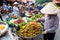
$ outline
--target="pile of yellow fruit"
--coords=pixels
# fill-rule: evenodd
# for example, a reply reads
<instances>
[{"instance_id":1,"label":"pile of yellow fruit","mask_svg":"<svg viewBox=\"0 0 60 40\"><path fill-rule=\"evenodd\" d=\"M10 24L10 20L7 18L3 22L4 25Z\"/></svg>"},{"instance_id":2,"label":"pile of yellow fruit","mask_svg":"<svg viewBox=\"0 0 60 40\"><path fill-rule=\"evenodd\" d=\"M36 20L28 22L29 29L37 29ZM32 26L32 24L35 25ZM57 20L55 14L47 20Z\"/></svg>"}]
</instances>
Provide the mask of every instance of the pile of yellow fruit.
<instances>
[{"instance_id":1,"label":"pile of yellow fruit","mask_svg":"<svg viewBox=\"0 0 60 40\"><path fill-rule=\"evenodd\" d=\"M5 25L0 25L0 30L3 30L5 27Z\"/></svg>"},{"instance_id":2,"label":"pile of yellow fruit","mask_svg":"<svg viewBox=\"0 0 60 40\"><path fill-rule=\"evenodd\" d=\"M23 28L18 31L19 36L26 37L33 37L37 36L37 35L42 33L42 25L40 23L36 22L29 22L24 26L23 27Z\"/></svg>"}]
</instances>

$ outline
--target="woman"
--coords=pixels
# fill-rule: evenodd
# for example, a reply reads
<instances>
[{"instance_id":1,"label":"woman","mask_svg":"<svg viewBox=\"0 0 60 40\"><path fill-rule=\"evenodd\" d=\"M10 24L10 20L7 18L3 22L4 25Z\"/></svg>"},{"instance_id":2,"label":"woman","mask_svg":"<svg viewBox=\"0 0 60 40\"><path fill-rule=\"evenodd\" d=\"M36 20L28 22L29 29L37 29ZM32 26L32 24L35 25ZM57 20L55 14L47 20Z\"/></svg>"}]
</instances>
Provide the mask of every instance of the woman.
<instances>
[{"instance_id":1,"label":"woman","mask_svg":"<svg viewBox=\"0 0 60 40\"><path fill-rule=\"evenodd\" d=\"M12 7L9 3L8 6L9 13L12 13Z\"/></svg>"},{"instance_id":2,"label":"woman","mask_svg":"<svg viewBox=\"0 0 60 40\"><path fill-rule=\"evenodd\" d=\"M5 10L7 9L7 6L5 2L4 2L2 6L2 9Z\"/></svg>"},{"instance_id":3,"label":"woman","mask_svg":"<svg viewBox=\"0 0 60 40\"><path fill-rule=\"evenodd\" d=\"M57 29L59 24L59 20L57 16L57 14L48 14L48 16L45 20L44 25L44 32L42 32L44 35L44 40L48 40L46 39L50 40L54 40L56 29Z\"/></svg>"},{"instance_id":4,"label":"woman","mask_svg":"<svg viewBox=\"0 0 60 40\"><path fill-rule=\"evenodd\" d=\"M2 7L0 5L0 19L3 21L2 15L1 10L2 12Z\"/></svg>"},{"instance_id":5,"label":"woman","mask_svg":"<svg viewBox=\"0 0 60 40\"><path fill-rule=\"evenodd\" d=\"M47 17L45 17L45 19L39 19L37 21L43 21L44 22L44 27L43 28L44 28L44 31L42 33L44 35L44 40L54 40L55 34L56 33L56 29L58 28L58 25L59 25L59 19L57 15L57 13L59 13L60 12L60 9L59 8L60 8L60 0L58 1L58 0L53 0L54 1L47 4L43 9L41 9L41 12L47 14ZM45 21L45 22L44 21Z\"/></svg>"},{"instance_id":6,"label":"woman","mask_svg":"<svg viewBox=\"0 0 60 40\"><path fill-rule=\"evenodd\" d=\"M18 4L20 3L14 2L14 4L13 11L15 16L19 17L19 11Z\"/></svg>"}]
</instances>

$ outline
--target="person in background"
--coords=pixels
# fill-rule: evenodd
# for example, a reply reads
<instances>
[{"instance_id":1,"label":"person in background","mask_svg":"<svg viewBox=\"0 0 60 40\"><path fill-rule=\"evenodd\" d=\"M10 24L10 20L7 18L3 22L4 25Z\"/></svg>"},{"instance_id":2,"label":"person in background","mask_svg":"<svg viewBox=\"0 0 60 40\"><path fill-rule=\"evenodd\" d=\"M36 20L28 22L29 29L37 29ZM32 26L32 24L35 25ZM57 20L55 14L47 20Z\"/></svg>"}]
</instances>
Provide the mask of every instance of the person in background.
<instances>
[{"instance_id":1,"label":"person in background","mask_svg":"<svg viewBox=\"0 0 60 40\"><path fill-rule=\"evenodd\" d=\"M9 13L12 13L12 7L9 3L8 6Z\"/></svg>"},{"instance_id":2,"label":"person in background","mask_svg":"<svg viewBox=\"0 0 60 40\"><path fill-rule=\"evenodd\" d=\"M27 10L28 11L29 11L28 7L29 9L29 3L28 1L25 5L25 6Z\"/></svg>"},{"instance_id":3,"label":"person in background","mask_svg":"<svg viewBox=\"0 0 60 40\"><path fill-rule=\"evenodd\" d=\"M2 6L0 6L0 18L3 22L2 14L1 12L2 10Z\"/></svg>"},{"instance_id":4,"label":"person in background","mask_svg":"<svg viewBox=\"0 0 60 40\"><path fill-rule=\"evenodd\" d=\"M8 14L8 10L7 6L5 2L3 2L2 9L3 9L5 14Z\"/></svg>"},{"instance_id":5,"label":"person in background","mask_svg":"<svg viewBox=\"0 0 60 40\"><path fill-rule=\"evenodd\" d=\"M13 10L11 4L10 6L9 2L7 7L8 9L8 16L11 20L12 16L11 18L12 12Z\"/></svg>"},{"instance_id":6,"label":"person in background","mask_svg":"<svg viewBox=\"0 0 60 40\"><path fill-rule=\"evenodd\" d=\"M39 13L40 11L44 6L43 5L39 5L38 7Z\"/></svg>"},{"instance_id":7,"label":"person in background","mask_svg":"<svg viewBox=\"0 0 60 40\"><path fill-rule=\"evenodd\" d=\"M43 22L44 22L43 32L42 32L44 40L54 40L55 35L56 33L56 31L59 25L59 19L57 15L59 12L60 14L60 0L59 1L57 0L53 0L53 2L48 3L45 7L41 9L41 13L43 13L47 15L45 18L36 19L38 20L36 21ZM47 9L48 9L48 10L47 11Z\"/></svg>"},{"instance_id":8,"label":"person in background","mask_svg":"<svg viewBox=\"0 0 60 40\"><path fill-rule=\"evenodd\" d=\"M25 17L26 9L26 7L24 6L22 6L20 12L21 10L20 15L21 17Z\"/></svg>"},{"instance_id":9,"label":"person in background","mask_svg":"<svg viewBox=\"0 0 60 40\"><path fill-rule=\"evenodd\" d=\"M19 13L19 9L18 4L20 3L14 2L13 6L14 4L13 9L14 15L17 15L15 16L20 17Z\"/></svg>"},{"instance_id":10,"label":"person in background","mask_svg":"<svg viewBox=\"0 0 60 40\"><path fill-rule=\"evenodd\" d=\"M3 2L2 9L5 10L7 9L7 5L4 3Z\"/></svg>"},{"instance_id":11,"label":"person in background","mask_svg":"<svg viewBox=\"0 0 60 40\"><path fill-rule=\"evenodd\" d=\"M30 6L29 10L32 11L36 10L35 9L34 4L33 2Z\"/></svg>"},{"instance_id":12,"label":"person in background","mask_svg":"<svg viewBox=\"0 0 60 40\"><path fill-rule=\"evenodd\" d=\"M28 10L29 8L29 13L31 16L34 11L35 11L34 4L33 2L29 7Z\"/></svg>"},{"instance_id":13,"label":"person in background","mask_svg":"<svg viewBox=\"0 0 60 40\"><path fill-rule=\"evenodd\" d=\"M30 13L31 12L34 14L38 14L38 9L36 8L34 3L33 2L30 6L29 11L30 9Z\"/></svg>"}]
</instances>

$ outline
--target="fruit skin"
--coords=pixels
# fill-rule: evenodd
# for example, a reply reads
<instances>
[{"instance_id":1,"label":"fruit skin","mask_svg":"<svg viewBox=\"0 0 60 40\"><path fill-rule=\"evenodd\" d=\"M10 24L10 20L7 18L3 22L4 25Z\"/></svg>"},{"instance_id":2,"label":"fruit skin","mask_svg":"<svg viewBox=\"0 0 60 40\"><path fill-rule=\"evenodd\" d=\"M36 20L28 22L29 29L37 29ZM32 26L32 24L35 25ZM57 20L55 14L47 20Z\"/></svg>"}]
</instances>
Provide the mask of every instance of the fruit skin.
<instances>
[{"instance_id":1,"label":"fruit skin","mask_svg":"<svg viewBox=\"0 0 60 40\"><path fill-rule=\"evenodd\" d=\"M28 33L28 30L26 29L25 28L24 33Z\"/></svg>"},{"instance_id":2,"label":"fruit skin","mask_svg":"<svg viewBox=\"0 0 60 40\"><path fill-rule=\"evenodd\" d=\"M41 30L43 29L41 28L40 30L40 24L37 22L28 22L28 23L24 25L26 26L23 26L20 30L18 34L23 37L34 37L41 33L42 31ZM23 27L24 27L24 28L23 29ZM41 31L41 32L40 32L40 31Z\"/></svg>"},{"instance_id":3,"label":"fruit skin","mask_svg":"<svg viewBox=\"0 0 60 40\"><path fill-rule=\"evenodd\" d=\"M20 19L17 20L13 23L19 24L24 22L24 20Z\"/></svg>"},{"instance_id":4,"label":"fruit skin","mask_svg":"<svg viewBox=\"0 0 60 40\"><path fill-rule=\"evenodd\" d=\"M0 25L0 30L2 30L6 27L3 25L1 27Z\"/></svg>"},{"instance_id":5,"label":"fruit skin","mask_svg":"<svg viewBox=\"0 0 60 40\"><path fill-rule=\"evenodd\" d=\"M20 24L19 23L19 27L22 29L26 26L23 26L27 23L24 22Z\"/></svg>"}]
</instances>

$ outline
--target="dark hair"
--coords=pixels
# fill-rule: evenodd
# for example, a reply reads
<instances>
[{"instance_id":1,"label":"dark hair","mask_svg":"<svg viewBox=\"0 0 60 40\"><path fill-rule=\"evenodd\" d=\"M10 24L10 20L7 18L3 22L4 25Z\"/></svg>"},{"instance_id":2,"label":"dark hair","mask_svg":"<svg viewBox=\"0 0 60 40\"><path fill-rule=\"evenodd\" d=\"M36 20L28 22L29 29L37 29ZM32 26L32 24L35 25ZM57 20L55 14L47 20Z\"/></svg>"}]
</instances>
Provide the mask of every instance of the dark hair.
<instances>
[{"instance_id":1,"label":"dark hair","mask_svg":"<svg viewBox=\"0 0 60 40\"><path fill-rule=\"evenodd\" d=\"M58 15L56 14L48 14L49 19L53 18L51 17L56 17Z\"/></svg>"},{"instance_id":2,"label":"dark hair","mask_svg":"<svg viewBox=\"0 0 60 40\"><path fill-rule=\"evenodd\" d=\"M33 5L34 5L34 3L30 4Z\"/></svg>"},{"instance_id":3,"label":"dark hair","mask_svg":"<svg viewBox=\"0 0 60 40\"><path fill-rule=\"evenodd\" d=\"M60 3L54 3L59 7L60 7Z\"/></svg>"}]
</instances>

